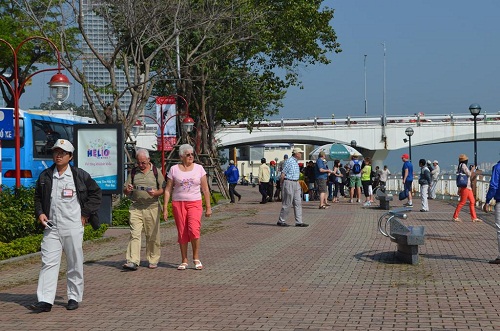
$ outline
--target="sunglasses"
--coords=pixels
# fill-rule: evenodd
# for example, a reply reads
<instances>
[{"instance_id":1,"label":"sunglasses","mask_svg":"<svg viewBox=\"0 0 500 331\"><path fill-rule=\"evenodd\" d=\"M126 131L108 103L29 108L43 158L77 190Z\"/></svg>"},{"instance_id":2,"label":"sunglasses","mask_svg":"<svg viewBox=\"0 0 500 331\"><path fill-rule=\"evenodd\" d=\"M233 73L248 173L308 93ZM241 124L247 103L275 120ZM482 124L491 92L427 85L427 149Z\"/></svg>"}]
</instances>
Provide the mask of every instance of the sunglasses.
<instances>
[{"instance_id":1,"label":"sunglasses","mask_svg":"<svg viewBox=\"0 0 500 331\"><path fill-rule=\"evenodd\" d=\"M194 157L194 153L187 153L183 155L186 157Z\"/></svg>"},{"instance_id":2,"label":"sunglasses","mask_svg":"<svg viewBox=\"0 0 500 331\"><path fill-rule=\"evenodd\" d=\"M63 151L54 151L53 154L55 156L65 156L70 154L69 152Z\"/></svg>"}]
</instances>

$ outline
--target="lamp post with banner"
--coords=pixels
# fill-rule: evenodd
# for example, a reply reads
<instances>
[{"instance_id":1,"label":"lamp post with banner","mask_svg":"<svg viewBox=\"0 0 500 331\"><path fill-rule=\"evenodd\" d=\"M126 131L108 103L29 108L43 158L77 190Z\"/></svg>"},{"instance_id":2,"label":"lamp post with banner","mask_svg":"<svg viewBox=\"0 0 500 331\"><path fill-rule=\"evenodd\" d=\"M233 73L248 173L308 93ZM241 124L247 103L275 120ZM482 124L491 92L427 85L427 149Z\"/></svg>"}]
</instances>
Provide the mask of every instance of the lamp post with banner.
<instances>
[{"instance_id":1,"label":"lamp post with banner","mask_svg":"<svg viewBox=\"0 0 500 331\"><path fill-rule=\"evenodd\" d=\"M33 76L39 73L50 71L58 71L51 79L48 84L50 89L50 95L60 104L68 98L69 94L70 84L69 79L65 75L61 73L62 70L59 51L54 43L46 37L35 36L24 39L16 48L4 39L0 39L0 43L8 47L12 54L13 58L12 72L13 78L10 82L5 76L0 75L0 79L2 80L5 87L12 95L14 104L14 129L15 151L15 168L16 188L20 188L21 184L21 176L20 153L21 146L20 133L20 126L19 101L22 93L27 82L29 82ZM19 66L18 55L22 47L28 42L40 40L47 42L57 57L57 67L44 69L39 70L31 74L23 80L19 76ZM41 51L36 44L33 49L34 52Z\"/></svg>"},{"instance_id":2,"label":"lamp post with banner","mask_svg":"<svg viewBox=\"0 0 500 331\"><path fill-rule=\"evenodd\" d=\"M188 104L184 97L177 95L171 95L166 97L156 97L156 118L148 115L142 115L138 117L148 118L153 121L158 127L157 136L157 150L161 152L161 167L162 173L165 177L165 151L171 151L177 143L177 139L176 120L172 121L170 120L178 116L182 116L182 131L188 133L192 131L194 126L194 121L189 114ZM176 97L182 98L186 105L186 109L185 112L177 112L176 105ZM141 126L137 124L137 122L135 126Z\"/></svg>"}]
</instances>

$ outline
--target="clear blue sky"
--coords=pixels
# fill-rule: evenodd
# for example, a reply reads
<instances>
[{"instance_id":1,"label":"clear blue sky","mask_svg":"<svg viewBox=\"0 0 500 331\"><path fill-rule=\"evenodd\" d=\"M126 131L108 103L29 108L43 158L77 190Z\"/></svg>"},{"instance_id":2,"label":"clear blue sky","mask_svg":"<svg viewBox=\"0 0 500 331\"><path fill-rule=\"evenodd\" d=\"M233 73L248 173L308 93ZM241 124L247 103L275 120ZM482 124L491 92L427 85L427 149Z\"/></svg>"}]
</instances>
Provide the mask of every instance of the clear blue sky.
<instances>
[{"instance_id":1,"label":"clear blue sky","mask_svg":"<svg viewBox=\"0 0 500 331\"><path fill-rule=\"evenodd\" d=\"M422 112L428 114L468 113L470 103L479 103L486 113L500 112L500 35L500 0L426 0L412 1L390 0L325 0L324 5L335 9L335 16L331 23L336 31L343 53L330 55L332 64L305 68L300 72L305 89L291 88L287 94L283 109L276 118L330 117L333 112L336 118L350 116L364 116L364 54L366 56L367 117L383 115L383 95L384 53L382 43L386 43L386 115L406 115ZM456 164L457 155L464 152L473 160L473 142L467 143L413 147L411 152L415 164L419 158L438 159L443 165ZM478 162L495 162L499 160L499 142L478 142ZM45 73L40 76L42 94L32 98L22 97L21 106L26 108L47 100L49 90L45 87L52 74ZM389 152L387 164L400 168L400 151ZM81 88L75 87L69 100L81 105Z\"/></svg>"},{"instance_id":2,"label":"clear blue sky","mask_svg":"<svg viewBox=\"0 0 500 331\"><path fill-rule=\"evenodd\" d=\"M389 0L326 0L323 4L335 10L335 16L331 23L335 30L343 52L339 54L331 54L332 63L303 69L301 76L305 89L292 88L287 94L283 109L278 117L293 118L330 117L333 112L336 118L350 116L364 116L364 71L364 54L366 58L367 116L383 115L383 97L384 51L381 43L386 43L386 115L406 115L422 112L429 114L469 113L468 107L472 103L479 103L486 113L496 113L500 111L500 18L500 1L496 0L427 0L411 1ZM418 163L418 158L439 159L442 165L455 164L459 153L466 153L473 161L473 142L467 143L412 147L413 164ZM499 161L500 142L478 142L478 163ZM400 169L400 151L389 152L387 163L396 169Z\"/></svg>"}]
</instances>

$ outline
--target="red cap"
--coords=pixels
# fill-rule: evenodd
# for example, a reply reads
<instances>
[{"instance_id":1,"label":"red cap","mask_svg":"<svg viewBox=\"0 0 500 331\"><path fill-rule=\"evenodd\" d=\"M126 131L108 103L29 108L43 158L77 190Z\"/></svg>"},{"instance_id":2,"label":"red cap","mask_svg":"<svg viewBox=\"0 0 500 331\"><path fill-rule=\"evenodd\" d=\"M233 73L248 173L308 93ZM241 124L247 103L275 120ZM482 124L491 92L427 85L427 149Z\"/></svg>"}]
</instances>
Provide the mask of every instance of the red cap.
<instances>
[{"instance_id":1,"label":"red cap","mask_svg":"<svg viewBox=\"0 0 500 331\"><path fill-rule=\"evenodd\" d=\"M402 158L409 159L409 155L408 154L404 154L400 157Z\"/></svg>"}]
</instances>

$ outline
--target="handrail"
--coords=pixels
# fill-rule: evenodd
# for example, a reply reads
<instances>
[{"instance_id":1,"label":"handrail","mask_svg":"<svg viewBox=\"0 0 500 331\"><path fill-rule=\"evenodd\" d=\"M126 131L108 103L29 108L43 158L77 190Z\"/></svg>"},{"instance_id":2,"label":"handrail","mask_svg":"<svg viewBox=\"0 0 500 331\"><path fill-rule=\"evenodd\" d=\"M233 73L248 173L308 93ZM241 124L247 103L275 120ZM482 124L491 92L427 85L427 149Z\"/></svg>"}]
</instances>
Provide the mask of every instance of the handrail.
<instances>
[{"instance_id":1,"label":"handrail","mask_svg":"<svg viewBox=\"0 0 500 331\"><path fill-rule=\"evenodd\" d=\"M407 219L407 215L406 212L408 212L412 210L413 209L407 207L405 208L399 208L390 210L382 215L381 216L378 221L378 224L379 232L383 235L392 239L397 239L391 235L390 234L387 230L388 225L389 225L391 220L396 217L399 218L403 219ZM384 228L383 226L382 228L383 219L387 217L388 216L389 216L385 222Z\"/></svg>"},{"instance_id":2,"label":"handrail","mask_svg":"<svg viewBox=\"0 0 500 331\"><path fill-rule=\"evenodd\" d=\"M267 120L252 124L255 128L277 127L298 126L312 126L337 125L341 126L360 125L383 125L383 116L375 117L349 116L338 118L322 118L318 117L301 119L294 118L288 119L283 118L279 120ZM463 122L469 122L474 120L473 116L469 113L459 114L452 114L428 115L421 114L407 115L386 116L386 125L394 125L411 123L431 125L434 123L450 122L452 124ZM500 112L495 114L488 114L484 113L477 116L477 123L492 121L500 121ZM236 124L223 122L220 129L224 130L232 128L246 128L249 122L240 122Z\"/></svg>"},{"instance_id":3,"label":"handrail","mask_svg":"<svg viewBox=\"0 0 500 331\"><path fill-rule=\"evenodd\" d=\"M436 188L437 199L444 200L455 200L459 198L458 189L456 185L456 174L444 174L439 176ZM476 205L479 205L485 202L486 197L489 187L490 175L479 175L476 184L476 190L475 194L476 198ZM400 192L403 188L401 176L395 175L390 175L386 183L386 191L394 194ZM412 191L414 195L419 195L419 190L418 177L415 177L412 184Z\"/></svg>"}]
</instances>

